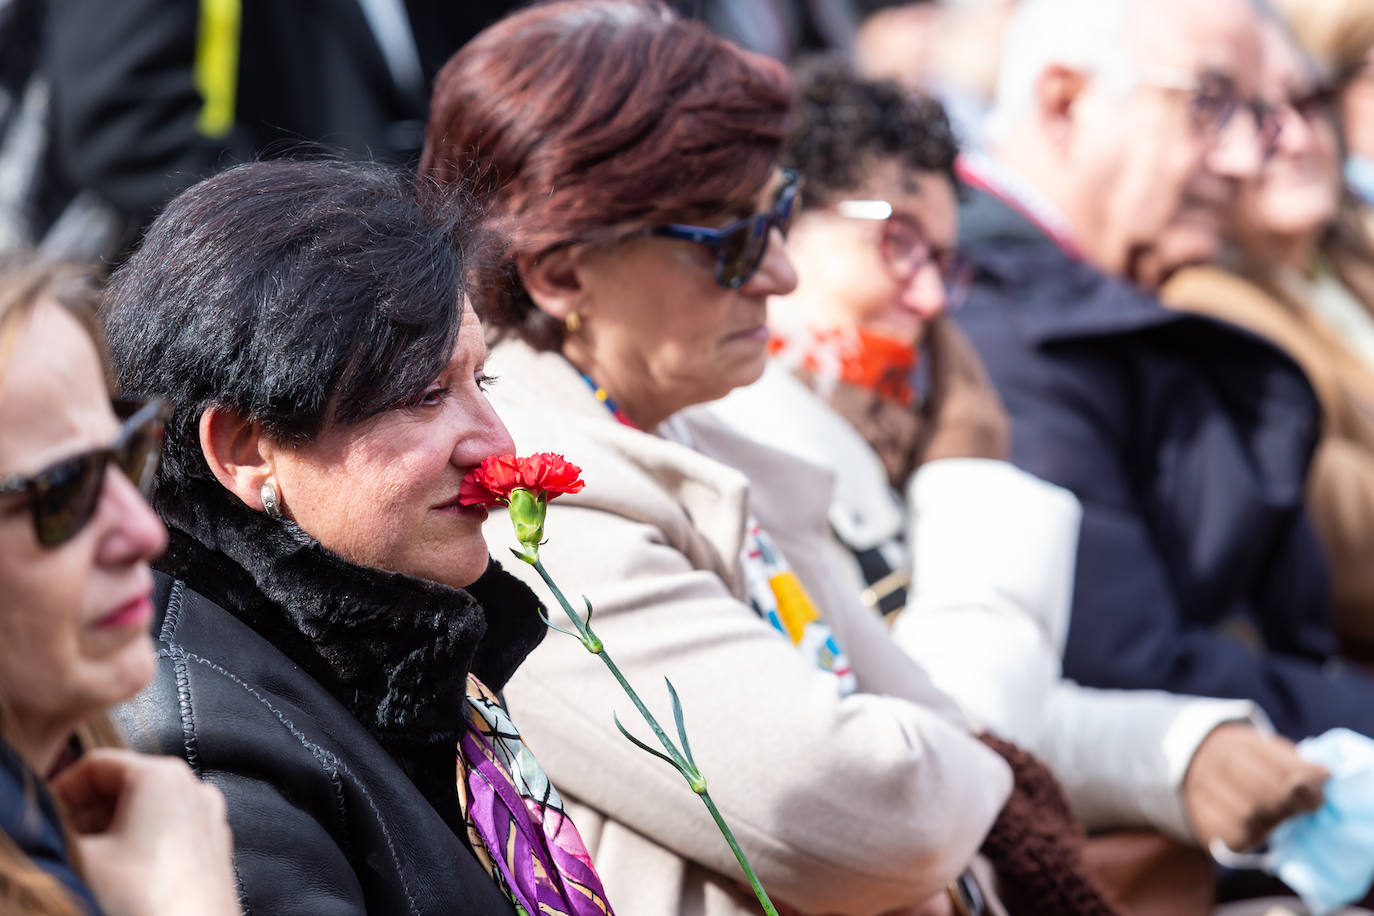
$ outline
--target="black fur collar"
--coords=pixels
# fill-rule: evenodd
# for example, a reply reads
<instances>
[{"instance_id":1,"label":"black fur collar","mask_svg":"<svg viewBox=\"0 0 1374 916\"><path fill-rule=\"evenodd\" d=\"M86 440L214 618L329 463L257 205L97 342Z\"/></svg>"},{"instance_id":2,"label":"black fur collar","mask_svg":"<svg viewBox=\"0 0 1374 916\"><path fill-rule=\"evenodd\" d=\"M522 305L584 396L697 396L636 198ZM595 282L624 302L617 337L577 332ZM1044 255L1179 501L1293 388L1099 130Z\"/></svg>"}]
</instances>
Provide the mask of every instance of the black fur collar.
<instances>
[{"instance_id":1,"label":"black fur collar","mask_svg":"<svg viewBox=\"0 0 1374 916\"><path fill-rule=\"evenodd\" d=\"M533 592L492 561L483 577L466 590L353 564L327 550L292 522L273 519L248 507L216 483L198 481L176 499L158 500L170 530L169 549L156 565L243 620L329 690L386 746L451 745L461 735L466 676L470 670L497 691L546 633Z\"/></svg>"}]
</instances>

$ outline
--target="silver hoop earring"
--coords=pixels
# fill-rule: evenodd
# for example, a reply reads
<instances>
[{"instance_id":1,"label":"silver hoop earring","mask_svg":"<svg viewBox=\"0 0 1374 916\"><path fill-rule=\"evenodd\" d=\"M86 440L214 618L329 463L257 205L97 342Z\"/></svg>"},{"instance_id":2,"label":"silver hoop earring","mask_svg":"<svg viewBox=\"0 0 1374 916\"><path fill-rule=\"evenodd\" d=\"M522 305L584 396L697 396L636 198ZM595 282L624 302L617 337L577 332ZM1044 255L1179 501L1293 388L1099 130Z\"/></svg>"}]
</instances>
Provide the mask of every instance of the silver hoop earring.
<instances>
[{"instance_id":1,"label":"silver hoop earring","mask_svg":"<svg viewBox=\"0 0 1374 916\"><path fill-rule=\"evenodd\" d=\"M260 497L265 513L272 518L281 518L281 512L278 493L275 482L272 478L268 478L262 485L260 492Z\"/></svg>"}]
</instances>

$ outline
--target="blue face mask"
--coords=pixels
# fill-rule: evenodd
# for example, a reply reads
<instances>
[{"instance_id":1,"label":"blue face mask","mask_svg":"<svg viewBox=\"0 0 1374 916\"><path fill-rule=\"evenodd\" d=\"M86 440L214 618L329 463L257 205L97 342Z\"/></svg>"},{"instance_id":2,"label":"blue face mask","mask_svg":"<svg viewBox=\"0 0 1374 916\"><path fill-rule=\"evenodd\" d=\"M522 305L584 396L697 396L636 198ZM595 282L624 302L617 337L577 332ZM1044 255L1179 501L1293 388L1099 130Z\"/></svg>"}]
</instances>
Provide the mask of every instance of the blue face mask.
<instances>
[{"instance_id":1,"label":"blue face mask","mask_svg":"<svg viewBox=\"0 0 1374 916\"><path fill-rule=\"evenodd\" d=\"M1345 179L1351 190L1366 203L1374 205L1374 159L1364 156L1352 155L1347 157L1345 164Z\"/></svg>"},{"instance_id":2,"label":"blue face mask","mask_svg":"<svg viewBox=\"0 0 1374 916\"><path fill-rule=\"evenodd\" d=\"M1276 876L1296 892L1314 916L1325 916L1364 897L1374 880L1374 740L1341 727L1298 744L1298 755L1329 770L1332 775L1324 787L1324 803L1317 811L1290 819L1274 830L1270 837L1268 851L1257 855L1217 855L1219 862L1241 867L1258 867Z\"/></svg>"}]
</instances>

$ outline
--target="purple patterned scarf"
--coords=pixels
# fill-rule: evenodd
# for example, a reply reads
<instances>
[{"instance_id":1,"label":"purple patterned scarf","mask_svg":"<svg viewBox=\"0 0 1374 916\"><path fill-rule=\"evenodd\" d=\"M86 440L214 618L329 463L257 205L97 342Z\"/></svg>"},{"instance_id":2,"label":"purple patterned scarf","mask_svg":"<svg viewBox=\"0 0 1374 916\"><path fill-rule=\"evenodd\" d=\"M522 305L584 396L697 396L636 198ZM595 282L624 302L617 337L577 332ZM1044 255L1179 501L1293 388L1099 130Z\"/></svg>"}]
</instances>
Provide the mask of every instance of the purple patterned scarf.
<instances>
[{"instance_id":1,"label":"purple patterned scarf","mask_svg":"<svg viewBox=\"0 0 1374 916\"><path fill-rule=\"evenodd\" d=\"M612 916L612 911L582 839L565 810L561 798L525 744L498 698L474 676L468 675L468 728L460 741L457 758L457 787L471 845L480 862L524 916Z\"/></svg>"}]
</instances>

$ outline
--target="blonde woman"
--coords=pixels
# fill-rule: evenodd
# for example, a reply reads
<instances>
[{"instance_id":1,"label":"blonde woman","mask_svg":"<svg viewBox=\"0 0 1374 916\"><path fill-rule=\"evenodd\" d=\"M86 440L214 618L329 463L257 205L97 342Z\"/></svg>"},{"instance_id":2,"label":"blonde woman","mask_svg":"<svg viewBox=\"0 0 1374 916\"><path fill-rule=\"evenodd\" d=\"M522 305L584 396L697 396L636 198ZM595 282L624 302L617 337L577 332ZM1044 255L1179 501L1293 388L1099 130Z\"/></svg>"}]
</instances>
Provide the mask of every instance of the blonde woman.
<instances>
[{"instance_id":1,"label":"blonde woman","mask_svg":"<svg viewBox=\"0 0 1374 916\"><path fill-rule=\"evenodd\" d=\"M1314 58L1336 90L1338 120L1345 142L1347 182L1366 204L1374 203L1374 5L1364 0L1274 0L1274 5L1292 27L1299 41Z\"/></svg>"},{"instance_id":2,"label":"blonde woman","mask_svg":"<svg viewBox=\"0 0 1374 916\"><path fill-rule=\"evenodd\" d=\"M1374 646L1374 571L1367 559L1374 546L1374 251L1342 181L1336 96L1314 65L1278 23L1271 23L1266 32L1266 93L1278 109L1283 124L1275 151L1257 177L1242 186L1233 215L1231 250L1223 267L1185 270L1166 288L1166 299L1177 306L1241 324L1280 346L1302 366L1321 401L1322 433L1308 480L1308 509L1330 560L1337 629L1350 650L1366 656Z\"/></svg>"},{"instance_id":3,"label":"blonde woman","mask_svg":"<svg viewBox=\"0 0 1374 916\"><path fill-rule=\"evenodd\" d=\"M146 405L121 425L113 412L87 304L90 294L73 272L52 266L12 266L0 270L0 595L0 912L7 914L226 914L239 912L229 857L231 839L219 791L198 782L185 764L121 750L105 711L141 690L153 673L149 563L165 546L165 532L135 486L156 461L160 440L158 404Z\"/></svg>"}]
</instances>

